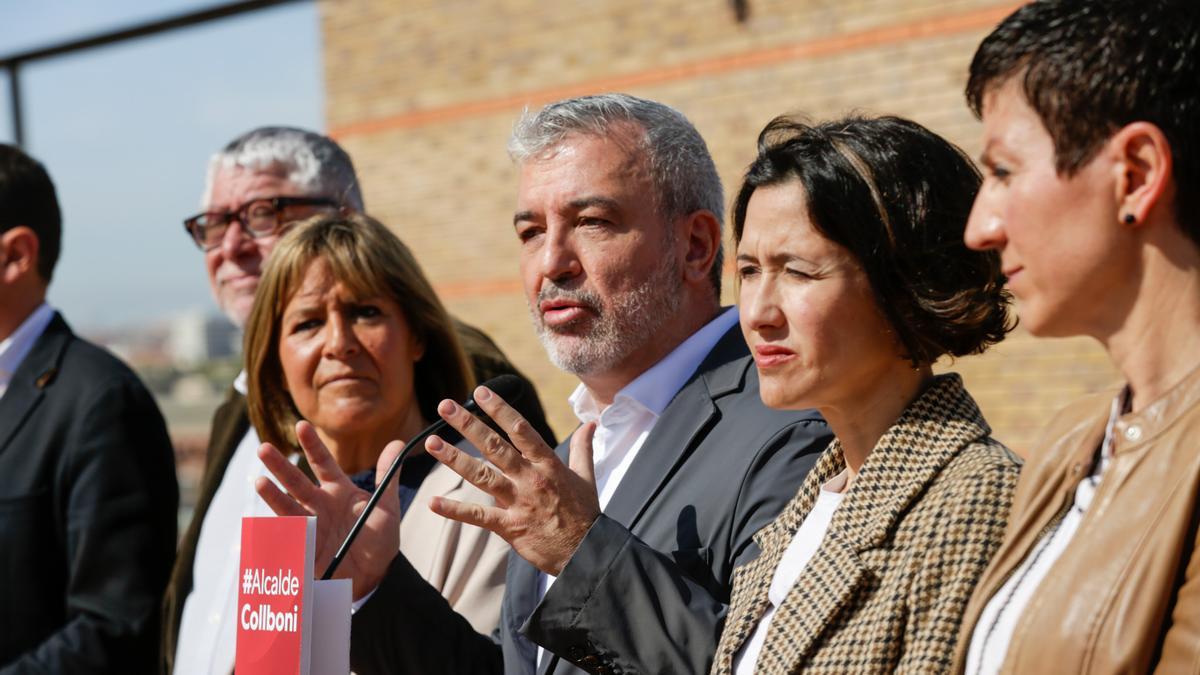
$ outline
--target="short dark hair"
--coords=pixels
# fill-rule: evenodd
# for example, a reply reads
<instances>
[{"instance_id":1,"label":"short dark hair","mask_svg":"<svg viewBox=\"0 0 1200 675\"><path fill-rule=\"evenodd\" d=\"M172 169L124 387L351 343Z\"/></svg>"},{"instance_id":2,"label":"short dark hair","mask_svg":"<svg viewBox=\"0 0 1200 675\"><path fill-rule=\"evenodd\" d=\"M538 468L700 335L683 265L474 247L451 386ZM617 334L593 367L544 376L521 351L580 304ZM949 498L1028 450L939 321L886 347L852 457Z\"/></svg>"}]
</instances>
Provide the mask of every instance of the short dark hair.
<instances>
[{"instance_id":1,"label":"short dark hair","mask_svg":"<svg viewBox=\"0 0 1200 675\"><path fill-rule=\"evenodd\" d=\"M960 356L982 352L1014 327L1009 311L1012 296L1004 289L999 256L995 251L973 251L967 248L962 236L981 179L976 168L960 149L915 122L895 117L851 117L814 125L793 117L776 117L759 134L757 157L749 168L733 207L734 241L741 242L748 204L756 188L796 181L804 190L808 217L820 234L849 251L864 270L877 303L914 366L931 364L945 354Z\"/></svg>"},{"instance_id":2,"label":"short dark hair","mask_svg":"<svg viewBox=\"0 0 1200 675\"><path fill-rule=\"evenodd\" d=\"M1200 4L1194 0L1043 0L1025 5L1003 20L983 41L974 55L965 94L975 115L981 116L985 94L1020 76L1024 95L1054 142L1057 171L1069 176L1093 159L1104 142L1125 125L1138 121L1151 122L1163 132L1170 145L1176 181L1175 215L1189 237L1200 244L1200 82Z\"/></svg>"},{"instance_id":3,"label":"short dark hair","mask_svg":"<svg viewBox=\"0 0 1200 675\"><path fill-rule=\"evenodd\" d=\"M0 143L0 234L18 226L27 226L35 233L39 242L37 269L40 276L49 283L61 249L61 214L54 185L44 167L37 161L15 146Z\"/></svg>"}]
</instances>

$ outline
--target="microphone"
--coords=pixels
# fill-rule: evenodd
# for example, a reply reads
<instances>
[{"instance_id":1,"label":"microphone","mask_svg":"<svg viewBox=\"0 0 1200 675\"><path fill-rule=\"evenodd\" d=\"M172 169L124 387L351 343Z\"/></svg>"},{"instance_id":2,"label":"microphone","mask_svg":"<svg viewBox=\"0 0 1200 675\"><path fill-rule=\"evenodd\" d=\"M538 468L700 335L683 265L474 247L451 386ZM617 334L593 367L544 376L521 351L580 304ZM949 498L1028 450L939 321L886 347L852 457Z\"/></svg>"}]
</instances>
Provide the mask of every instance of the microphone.
<instances>
[{"instance_id":1,"label":"microphone","mask_svg":"<svg viewBox=\"0 0 1200 675\"><path fill-rule=\"evenodd\" d=\"M365 507L324 572L321 579L326 580L330 579L348 552L351 545L359 533L369 515L410 452L431 435L444 433L448 430L458 436L457 432L443 418L438 420L409 440L400 453L393 461L375 489ZM502 374L481 384L489 389L515 409L524 417L529 417L526 407L536 398L527 395L529 388L526 382L513 374ZM489 421L489 426L503 434L479 408L472 396L461 405L473 415L481 415Z\"/></svg>"}]
</instances>

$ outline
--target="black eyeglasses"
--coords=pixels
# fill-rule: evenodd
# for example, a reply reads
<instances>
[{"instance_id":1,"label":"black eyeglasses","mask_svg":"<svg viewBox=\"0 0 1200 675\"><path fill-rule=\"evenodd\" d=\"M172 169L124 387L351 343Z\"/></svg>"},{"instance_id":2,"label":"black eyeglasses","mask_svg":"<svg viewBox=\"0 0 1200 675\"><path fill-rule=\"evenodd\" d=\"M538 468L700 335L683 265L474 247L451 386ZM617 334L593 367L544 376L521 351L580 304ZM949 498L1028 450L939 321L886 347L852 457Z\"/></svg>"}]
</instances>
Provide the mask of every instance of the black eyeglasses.
<instances>
[{"instance_id":1,"label":"black eyeglasses","mask_svg":"<svg viewBox=\"0 0 1200 675\"><path fill-rule=\"evenodd\" d=\"M283 225L296 219L296 217L285 217L285 211L297 207L324 208L336 208L340 205L336 200L318 197L273 197L253 200L232 211L214 211L204 212L183 220L184 227L200 249L206 251L216 248L221 242L230 223L237 220L251 237L256 238L267 236L277 233Z\"/></svg>"}]
</instances>

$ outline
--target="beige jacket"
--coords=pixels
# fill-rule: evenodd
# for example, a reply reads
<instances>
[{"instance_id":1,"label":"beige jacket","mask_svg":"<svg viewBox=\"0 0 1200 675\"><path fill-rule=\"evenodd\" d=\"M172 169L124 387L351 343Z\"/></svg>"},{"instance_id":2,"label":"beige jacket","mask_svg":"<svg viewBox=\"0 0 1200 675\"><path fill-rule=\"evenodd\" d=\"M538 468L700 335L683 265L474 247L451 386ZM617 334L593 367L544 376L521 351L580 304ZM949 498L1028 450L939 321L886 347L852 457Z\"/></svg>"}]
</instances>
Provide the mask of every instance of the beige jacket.
<instances>
[{"instance_id":1,"label":"beige jacket","mask_svg":"<svg viewBox=\"0 0 1200 675\"><path fill-rule=\"evenodd\" d=\"M1074 538L1049 572L1019 620L1002 673L1200 673L1200 555L1196 555L1197 502L1200 497L1200 372L1199 368L1162 398L1139 412L1121 416L1116 425L1113 457ZM1017 568L1045 530L1057 523L1072 503L1078 482L1091 472L1093 458L1103 438L1115 391L1089 398L1063 411L1051 426L1045 442L1031 454L1017 488L1005 540L979 584L964 616L954 670L963 671L970 639L984 606Z\"/></svg>"},{"instance_id":2,"label":"beige jacket","mask_svg":"<svg viewBox=\"0 0 1200 675\"><path fill-rule=\"evenodd\" d=\"M447 467L438 463L430 471L421 484L400 525L400 550L415 569L445 598L455 611L467 619L475 630L486 635L492 633L498 625L505 580L507 557L510 547L503 539L487 530L441 517L428 508L433 496L442 496L459 501L492 504L491 498L467 482Z\"/></svg>"},{"instance_id":3,"label":"beige jacket","mask_svg":"<svg viewBox=\"0 0 1200 675\"><path fill-rule=\"evenodd\" d=\"M989 435L989 428L957 375L940 376L879 440L836 511L819 548L775 613L756 665L756 673L940 673L950 667L960 617L978 577L1002 539L1007 512L1020 465L1019 459ZM784 552L814 504L821 485L845 469L839 442L832 442L793 499L775 521L754 536L763 550L758 558L735 571L732 602L711 671L715 675L732 673L733 659L753 633L767 605L769 587Z\"/></svg>"}]
</instances>

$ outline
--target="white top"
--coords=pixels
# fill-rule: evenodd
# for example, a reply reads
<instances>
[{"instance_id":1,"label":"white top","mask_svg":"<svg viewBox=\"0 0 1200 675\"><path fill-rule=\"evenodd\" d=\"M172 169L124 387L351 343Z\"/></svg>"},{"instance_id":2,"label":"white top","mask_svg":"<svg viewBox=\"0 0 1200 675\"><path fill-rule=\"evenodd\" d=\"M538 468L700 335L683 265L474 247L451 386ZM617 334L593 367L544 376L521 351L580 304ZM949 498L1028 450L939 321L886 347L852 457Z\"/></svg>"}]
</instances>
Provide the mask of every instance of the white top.
<instances>
[{"instance_id":1,"label":"white top","mask_svg":"<svg viewBox=\"0 0 1200 675\"><path fill-rule=\"evenodd\" d=\"M274 479L257 457L256 452L261 443L252 425L235 450L202 523L194 561L192 590L185 601L176 651L174 674L179 675L229 675L235 663L237 576L240 560L240 525L242 516L273 516L273 512L257 494L253 485L258 475ZM240 393L247 394L246 374L243 370L232 385Z\"/></svg>"},{"instance_id":2,"label":"white top","mask_svg":"<svg viewBox=\"0 0 1200 675\"><path fill-rule=\"evenodd\" d=\"M729 308L684 341L670 353L618 392L611 405L603 407L581 383L568 399L581 424L597 423L592 445L594 469L600 507L605 508L663 411L725 334L739 322L736 308ZM555 576L540 574L539 597L553 584ZM538 647L538 662L543 658L544 648Z\"/></svg>"},{"instance_id":3,"label":"white top","mask_svg":"<svg viewBox=\"0 0 1200 675\"><path fill-rule=\"evenodd\" d=\"M755 631L734 658L734 675L752 675L776 610L782 603L818 549L829 527L835 512L843 499L849 472L844 470L822 486L816 501L786 549L774 573L768 593L769 604L756 626Z\"/></svg>"},{"instance_id":4,"label":"white top","mask_svg":"<svg viewBox=\"0 0 1200 675\"><path fill-rule=\"evenodd\" d=\"M55 310L43 301L20 325L17 329L0 343L0 398L4 395L11 380L20 365L53 318Z\"/></svg>"},{"instance_id":5,"label":"white top","mask_svg":"<svg viewBox=\"0 0 1200 675\"><path fill-rule=\"evenodd\" d=\"M1073 504L1062 518L1057 528L1042 537L1002 587L990 598L973 630L965 671L967 675L990 674L998 673L1002 666L1019 619L1045 577L1074 537L1097 490L1103 473L1108 466L1112 456L1112 441L1115 425L1126 404L1127 388L1114 399L1104 438L1099 452L1100 458L1091 474L1080 482L1076 490Z\"/></svg>"}]
</instances>

